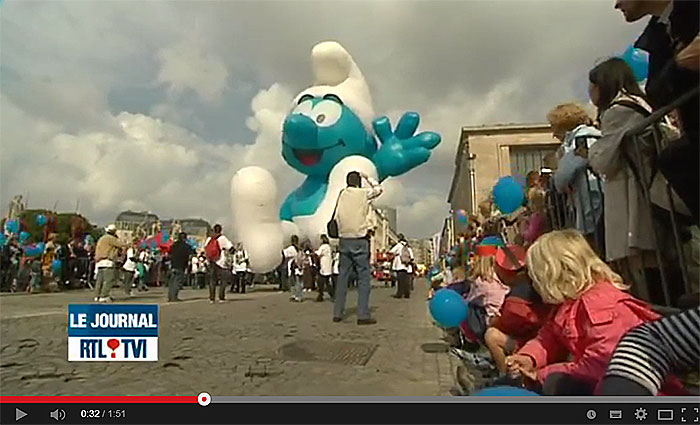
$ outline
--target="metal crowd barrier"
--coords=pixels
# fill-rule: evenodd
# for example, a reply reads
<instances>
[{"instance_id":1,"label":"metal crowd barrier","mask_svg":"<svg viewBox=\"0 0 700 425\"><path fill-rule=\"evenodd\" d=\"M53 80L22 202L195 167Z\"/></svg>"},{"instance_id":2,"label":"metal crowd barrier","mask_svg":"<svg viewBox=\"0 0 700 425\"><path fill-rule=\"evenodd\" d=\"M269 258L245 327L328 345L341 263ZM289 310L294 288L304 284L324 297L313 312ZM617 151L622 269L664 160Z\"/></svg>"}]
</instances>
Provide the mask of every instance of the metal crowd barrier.
<instances>
[{"instance_id":1,"label":"metal crowd barrier","mask_svg":"<svg viewBox=\"0 0 700 425\"><path fill-rule=\"evenodd\" d=\"M651 188L658 171L655 166L656 160L661 153L679 139L670 139L668 134L661 129L661 125L668 114L680 106L696 97L700 91L700 87L696 87L681 96L670 104L653 112L639 124L627 132L622 147L624 156L633 174L651 216L653 225L652 235L654 239L655 253L659 271L665 304L670 307L677 301L672 293L671 276L673 269L680 272L680 277L685 295L693 293L681 235L681 228L680 217L670 184L666 180L663 197L668 209L655 205L652 199ZM667 227L660 224L665 221L667 216L671 229L670 237L672 241L669 247ZM647 170L653 170L649 176Z\"/></svg>"},{"instance_id":2,"label":"metal crowd barrier","mask_svg":"<svg viewBox=\"0 0 700 425\"><path fill-rule=\"evenodd\" d=\"M671 111L698 95L700 88L695 88L668 105L654 112L642 122L626 133L622 146L623 155L632 171L653 222L652 234L655 246L654 253L658 267L663 295L665 306L670 307L676 305L678 293L673 294L672 287L678 289L680 285L672 285L676 277L682 280L683 295L693 294L681 233L685 230L679 220L679 216L670 185L666 181L664 197L668 209L655 205L652 199L651 186L657 174L647 175L647 169L655 170L654 165L659 154L675 141L668 139L668 134L660 129L660 125ZM584 201L582 193L566 194L558 193L551 178L547 188L546 205L549 220L553 230L569 228L576 228L576 214L573 196L580 196L580 206ZM583 229L585 233L592 234L591 244L601 256L605 256L605 238L603 226L596 226L596 229ZM590 180L586 178L588 185L588 200L593 211L593 200ZM603 200L602 178L596 178L597 188L601 195L601 204ZM588 225L584 216L583 225ZM648 287L650 282L643 282Z\"/></svg>"}]
</instances>

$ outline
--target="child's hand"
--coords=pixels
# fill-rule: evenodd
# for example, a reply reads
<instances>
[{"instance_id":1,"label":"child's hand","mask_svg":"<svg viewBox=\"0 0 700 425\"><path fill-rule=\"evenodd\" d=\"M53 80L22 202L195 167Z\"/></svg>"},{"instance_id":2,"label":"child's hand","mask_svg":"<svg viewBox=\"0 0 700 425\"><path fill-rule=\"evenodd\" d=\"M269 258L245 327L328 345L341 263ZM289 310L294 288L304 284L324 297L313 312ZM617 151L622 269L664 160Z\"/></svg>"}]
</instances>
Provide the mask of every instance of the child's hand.
<instances>
[{"instance_id":1,"label":"child's hand","mask_svg":"<svg viewBox=\"0 0 700 425\"><path fill-rule=\"evenodd\" d=\"M515 354L517 355L510 356L506 358L506 364L510 373L520 375L525 377L534 381L537 377L537 373L535 367L533 359L531 357L523 355L519 355Z\"/></svg>"}]
</instances>

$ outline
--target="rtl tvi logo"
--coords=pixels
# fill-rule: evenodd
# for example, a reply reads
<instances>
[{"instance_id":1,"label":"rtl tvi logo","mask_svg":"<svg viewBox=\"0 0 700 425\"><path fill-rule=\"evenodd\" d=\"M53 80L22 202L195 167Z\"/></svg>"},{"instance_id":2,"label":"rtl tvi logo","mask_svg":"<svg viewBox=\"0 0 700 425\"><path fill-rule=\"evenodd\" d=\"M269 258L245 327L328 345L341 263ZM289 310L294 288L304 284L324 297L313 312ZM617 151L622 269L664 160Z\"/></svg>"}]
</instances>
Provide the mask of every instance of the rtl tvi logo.
<instances>
[{"instance_id":1,"label":"rtl tvi logo","mask_svg":"<svg viewBox=\"0 0 700 425\"><path fill-rule=\"evenodd\" d=\"M103 305L69 305L68 324L68 361L157 361L158 357L158 305Z\"/></svg>"}]
</instances>

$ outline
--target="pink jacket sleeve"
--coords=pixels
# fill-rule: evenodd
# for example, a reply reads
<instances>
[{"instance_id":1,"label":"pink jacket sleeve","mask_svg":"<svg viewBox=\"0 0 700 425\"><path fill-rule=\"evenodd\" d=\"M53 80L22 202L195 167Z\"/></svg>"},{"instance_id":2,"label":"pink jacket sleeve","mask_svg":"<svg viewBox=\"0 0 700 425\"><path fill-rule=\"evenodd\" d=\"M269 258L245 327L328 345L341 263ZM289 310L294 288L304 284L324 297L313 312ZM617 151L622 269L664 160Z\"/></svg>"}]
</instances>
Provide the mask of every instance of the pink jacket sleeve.
<instances>
[{"instance_id":1,"label":"pink jacket sleeve","mask_svg":"<svg viewBox=\"0 0 700 425\"><path fill-rule=\"evenodd\" d=\"M557 335L556 326L552 321L548 321L540 330L536 337L528 342L516 354L529 356L534 360L535 366L538 370L538 380L543 383L544 379L540 373L543 369L547 369L547 365L560 361L566 357L567 353L566 347L562 344Z\"/></svg>"},{"instance_id":2,"label":"pink jacket sleeve","mask_svg":"<svg viewBox=\"0 0 700 425\"><path fill-rule=\"evenodd\" d=\"M597 323L591 321L584 315L586 323L581 328L589 330L585 335L581 335L582 340L579 345L585 347L583 353L574 353L578 360L571 362L557 363L541 368L538 372L538 381L543 382L551 373L566 373L582 381L587 382L594 386L604 377L609 360L619 340L624 332L620 332L619 325L612 320Z\"/></svg>"}]
</instances>

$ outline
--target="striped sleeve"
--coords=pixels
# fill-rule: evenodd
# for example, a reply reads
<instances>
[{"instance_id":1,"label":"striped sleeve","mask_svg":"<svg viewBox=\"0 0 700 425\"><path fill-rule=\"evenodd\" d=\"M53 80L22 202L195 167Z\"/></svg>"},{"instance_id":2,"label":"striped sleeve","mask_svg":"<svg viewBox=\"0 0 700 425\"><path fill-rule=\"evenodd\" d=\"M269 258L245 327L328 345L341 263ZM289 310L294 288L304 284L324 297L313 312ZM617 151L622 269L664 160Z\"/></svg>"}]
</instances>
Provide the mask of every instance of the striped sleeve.
<instances>
[{"instance_id":1,"label":"striped sleeve","mask_svg":"<svg viewBox=\"0 0 700 425\"><path fill-rule=\"evenodd\" d=\"M700 361L700 308L695 308L663 319L640 326L630 331L623 337L615 351L609 364L606 376L613 376L628 379L647 389L656 396L669 374L683 372L696 369Z\"/></svg>"}]
</instances>

